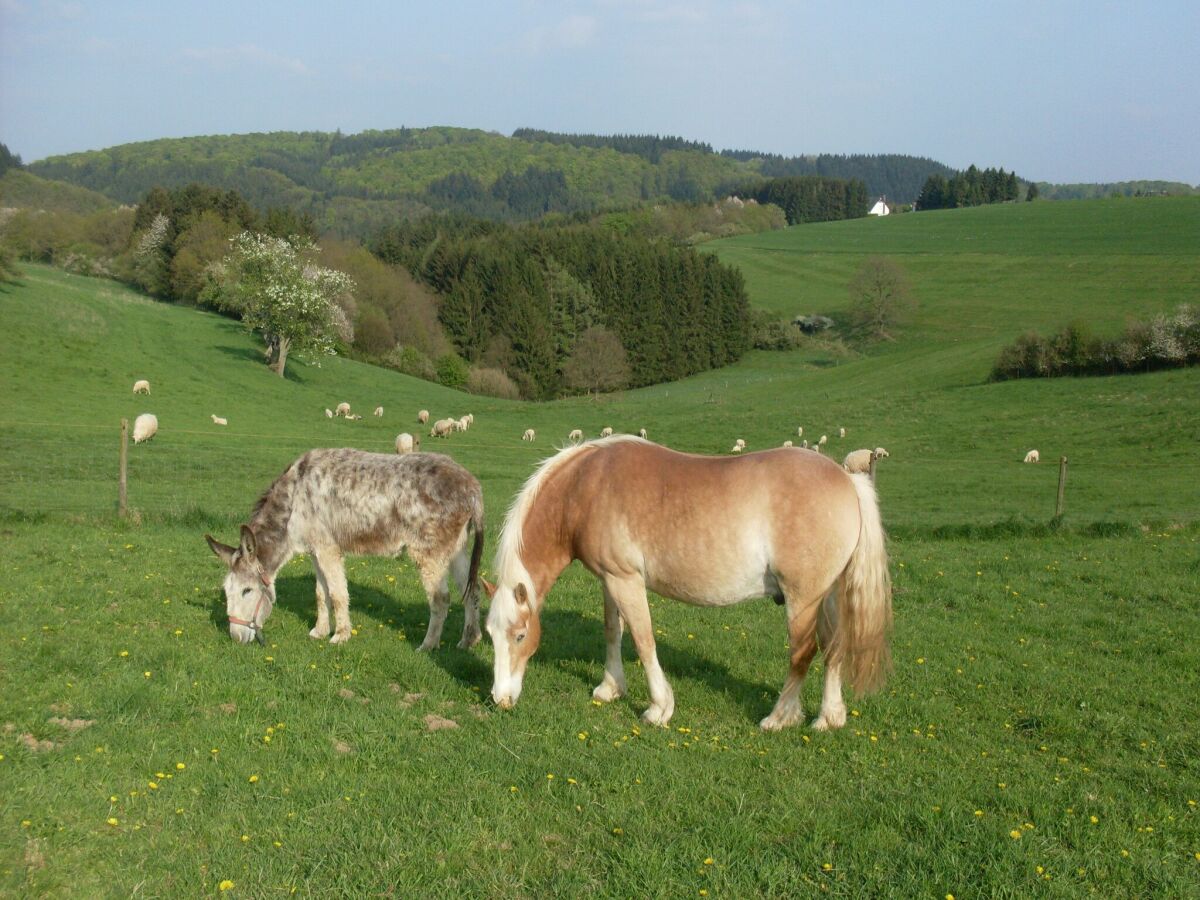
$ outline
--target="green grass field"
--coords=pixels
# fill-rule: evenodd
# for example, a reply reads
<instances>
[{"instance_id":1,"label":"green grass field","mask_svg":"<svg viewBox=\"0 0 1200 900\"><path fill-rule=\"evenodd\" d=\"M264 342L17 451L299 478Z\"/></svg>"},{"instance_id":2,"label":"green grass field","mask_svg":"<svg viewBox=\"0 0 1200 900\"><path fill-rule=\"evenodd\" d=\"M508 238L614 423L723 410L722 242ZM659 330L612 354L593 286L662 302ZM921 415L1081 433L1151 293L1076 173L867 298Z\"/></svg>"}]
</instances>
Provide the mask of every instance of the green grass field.
<instances>
[{"instance_id":1,"label":"green grass field","mask_svg":"<svg viewBox=\"0 0 1200 900\"><path fill-rule=\"evenodd\" d=\"M1184 896L1200 891L1198 564L1200 377L1195 371L989 385L983 380L997 349L1026 327L1050 328L1077 314L1110 325L1196 299L1198 200L1032 204L813 226L721 243L714 252L744 268L753 302L785 313L837 311L849 276L865 253L903 256L923 306L897 342L835 367L802 353L755 353L733 368L614 397L530 405L473 397L341 359L295 368L285 381L267 372L254 340L228 319L150 301L121 287L29 265L21 284L0 287L0 412L0 605L9 624L0 640L0 893L16 896L162 896L233 895L427 895L796 896ZM678 705L669 730L640 726L647 686L631 663L629 697L605 707L590 702L604 665L599 592L591 576L573 566L547 600L544 638L517 709L503 714L489 706L491 648L454 649L462 611L453 609L443 650L418 655L427 609L408 562L357 558L348 569L356 637L341 648L311 641L313 577L305 559L283 569L266 649L233 645L222 626L221 568L202 542L206 529L229 541L257 495L293 458L314 445L387 450L423 406L436 416L474 412L473 430L423 447L450 453L482 479L493 541L505 506L531 469L571 428L637 430L679 449L721 453L740 435L755 449L828 432L833 455L861 446L888 446L878 479L896 579L895 675L881 694L857 701L843 732L761 734L755 724L772 706L787 665L782 611L765 600L714 611L654 600L660 655ZM159 437L130 451L131 522L114 517L119 418L156 412ZM1032 446L1071 460L1064 527L1050 529L1058 466L1018 462ZM322 411L344 399L369 418L328 421ZM150 398L129 395L137 377L152 381ZM454 720L458 728L429 731L429 715ZM805 699L814 712L820 687L810 682ZM525 427L538 429L537 445L519 441Z\"/></svg>"}]
</instances>

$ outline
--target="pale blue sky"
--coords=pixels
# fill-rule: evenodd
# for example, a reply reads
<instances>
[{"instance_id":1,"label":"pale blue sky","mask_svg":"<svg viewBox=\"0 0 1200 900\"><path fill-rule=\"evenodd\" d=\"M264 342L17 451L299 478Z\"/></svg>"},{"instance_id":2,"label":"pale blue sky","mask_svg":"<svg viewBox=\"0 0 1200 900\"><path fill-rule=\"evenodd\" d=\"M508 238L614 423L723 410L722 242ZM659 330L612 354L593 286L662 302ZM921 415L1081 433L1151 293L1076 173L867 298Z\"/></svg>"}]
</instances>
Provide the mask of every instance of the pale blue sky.
<instances>
[{"instance_id":1,"label":"pale blue sky","mask_svg":"<svg viewBox=\"0 0 1200 900\"><path fill-rule=\"evenodd\" d=\"M188 3L80 0L0 0L0 139L29 162L49 155L160 137L281 130L357 130L441 124L508 132L520 126L569 131L676 134L715 145L796 155L823 152L897 152L929 156L953 166L1005 166L1026 178L1062 182L1159 178L1200 184L1200 0L1131 3L1039 2L818 2L674 0L566 0L558 2L305 3L299 0Z\"/></svg>"}]
</instances>

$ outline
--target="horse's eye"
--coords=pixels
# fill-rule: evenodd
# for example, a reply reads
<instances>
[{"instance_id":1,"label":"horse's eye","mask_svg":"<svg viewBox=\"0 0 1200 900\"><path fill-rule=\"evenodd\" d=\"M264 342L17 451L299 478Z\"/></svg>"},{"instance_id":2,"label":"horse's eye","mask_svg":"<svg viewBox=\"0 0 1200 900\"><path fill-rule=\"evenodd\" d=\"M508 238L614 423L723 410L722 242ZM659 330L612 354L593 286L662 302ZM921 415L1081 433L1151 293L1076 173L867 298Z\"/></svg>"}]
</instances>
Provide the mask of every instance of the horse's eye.
<instances>
[{"instance_id":1,"label":"horse's eye","mask_svg":"<svg viewBox=\"0 0 1200 900\"><path fill-rule=\"evenodd\" d=\"M518 633L515 638L516 643L520 643L524 641L526 637L526 633Z\"/></svg>"},{"instance_id":2,"label":"horse's eye","mask_svg":"<svg viewBox=\"0 0 1200 900\"><path fill-rule=\"evenodd\" d=\"M242 596L244 596L251 593L253 589L248 587L244 588L242 592Z\"/></svg>"}]
</instances>

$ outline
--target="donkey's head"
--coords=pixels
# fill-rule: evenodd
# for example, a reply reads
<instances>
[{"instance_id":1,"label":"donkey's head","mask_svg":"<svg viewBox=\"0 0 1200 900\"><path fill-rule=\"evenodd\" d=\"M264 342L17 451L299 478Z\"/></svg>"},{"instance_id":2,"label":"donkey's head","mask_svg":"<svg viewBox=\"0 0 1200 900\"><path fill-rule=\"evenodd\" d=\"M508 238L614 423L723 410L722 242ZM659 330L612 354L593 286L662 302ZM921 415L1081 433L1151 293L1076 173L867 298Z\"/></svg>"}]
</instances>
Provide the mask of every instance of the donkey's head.
<instances>
[{"instance_id":1,"label":"donkey's head","mask_svg":"<svg viewBox=\"0 0 1200 900\"><path fill-rule=\"evenodd\" d=\"M249 526L242 525L240 545L236 548L222 544L209 535L205 535L208 545L229 569L223 585L226 598L230 635L238 643L248 643L253 639L265 644L262 632L263 624L272 611L275 600L274 580L264 569L258 556L255 534Z\"/></svg>"},{"instance_id":2,"label":"donkey's head","mask_svg":"<svg viewBox=\"0 0 1200 900\"><path fill-rule=\"evenodd\" d=\"M515 705L521 693L524 673L529 659L538 648L541 634L540 618L535 599L523 580L508 586L502 581L499 588L484 581L483 585L491 600L487 625L494 647L494 676L492 698L499 707L507 709Z\"/></svg>"}]
</instances>

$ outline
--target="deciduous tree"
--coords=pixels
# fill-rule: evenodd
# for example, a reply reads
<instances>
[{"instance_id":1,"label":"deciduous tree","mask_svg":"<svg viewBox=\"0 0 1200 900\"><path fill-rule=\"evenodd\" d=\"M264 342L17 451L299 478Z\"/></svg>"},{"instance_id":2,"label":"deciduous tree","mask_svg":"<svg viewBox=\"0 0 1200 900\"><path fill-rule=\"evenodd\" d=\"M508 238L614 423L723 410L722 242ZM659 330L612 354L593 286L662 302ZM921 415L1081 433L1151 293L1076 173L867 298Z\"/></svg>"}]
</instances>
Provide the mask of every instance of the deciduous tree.
<instances>
[{"instance_id":1,"label":"deciduous tree","mask_svg":"<svg viewBox=\"0 0 1200 900\"><path fill-rule=\"evenodd\" d=\"M885 257L874 256L867 259L849 283L851 303L850 313L852 324L872 338L879 339L890 339L895 328L904 322L916 306L909 279L903 268L896 262Z\"/></svg>"}]
</instances>

